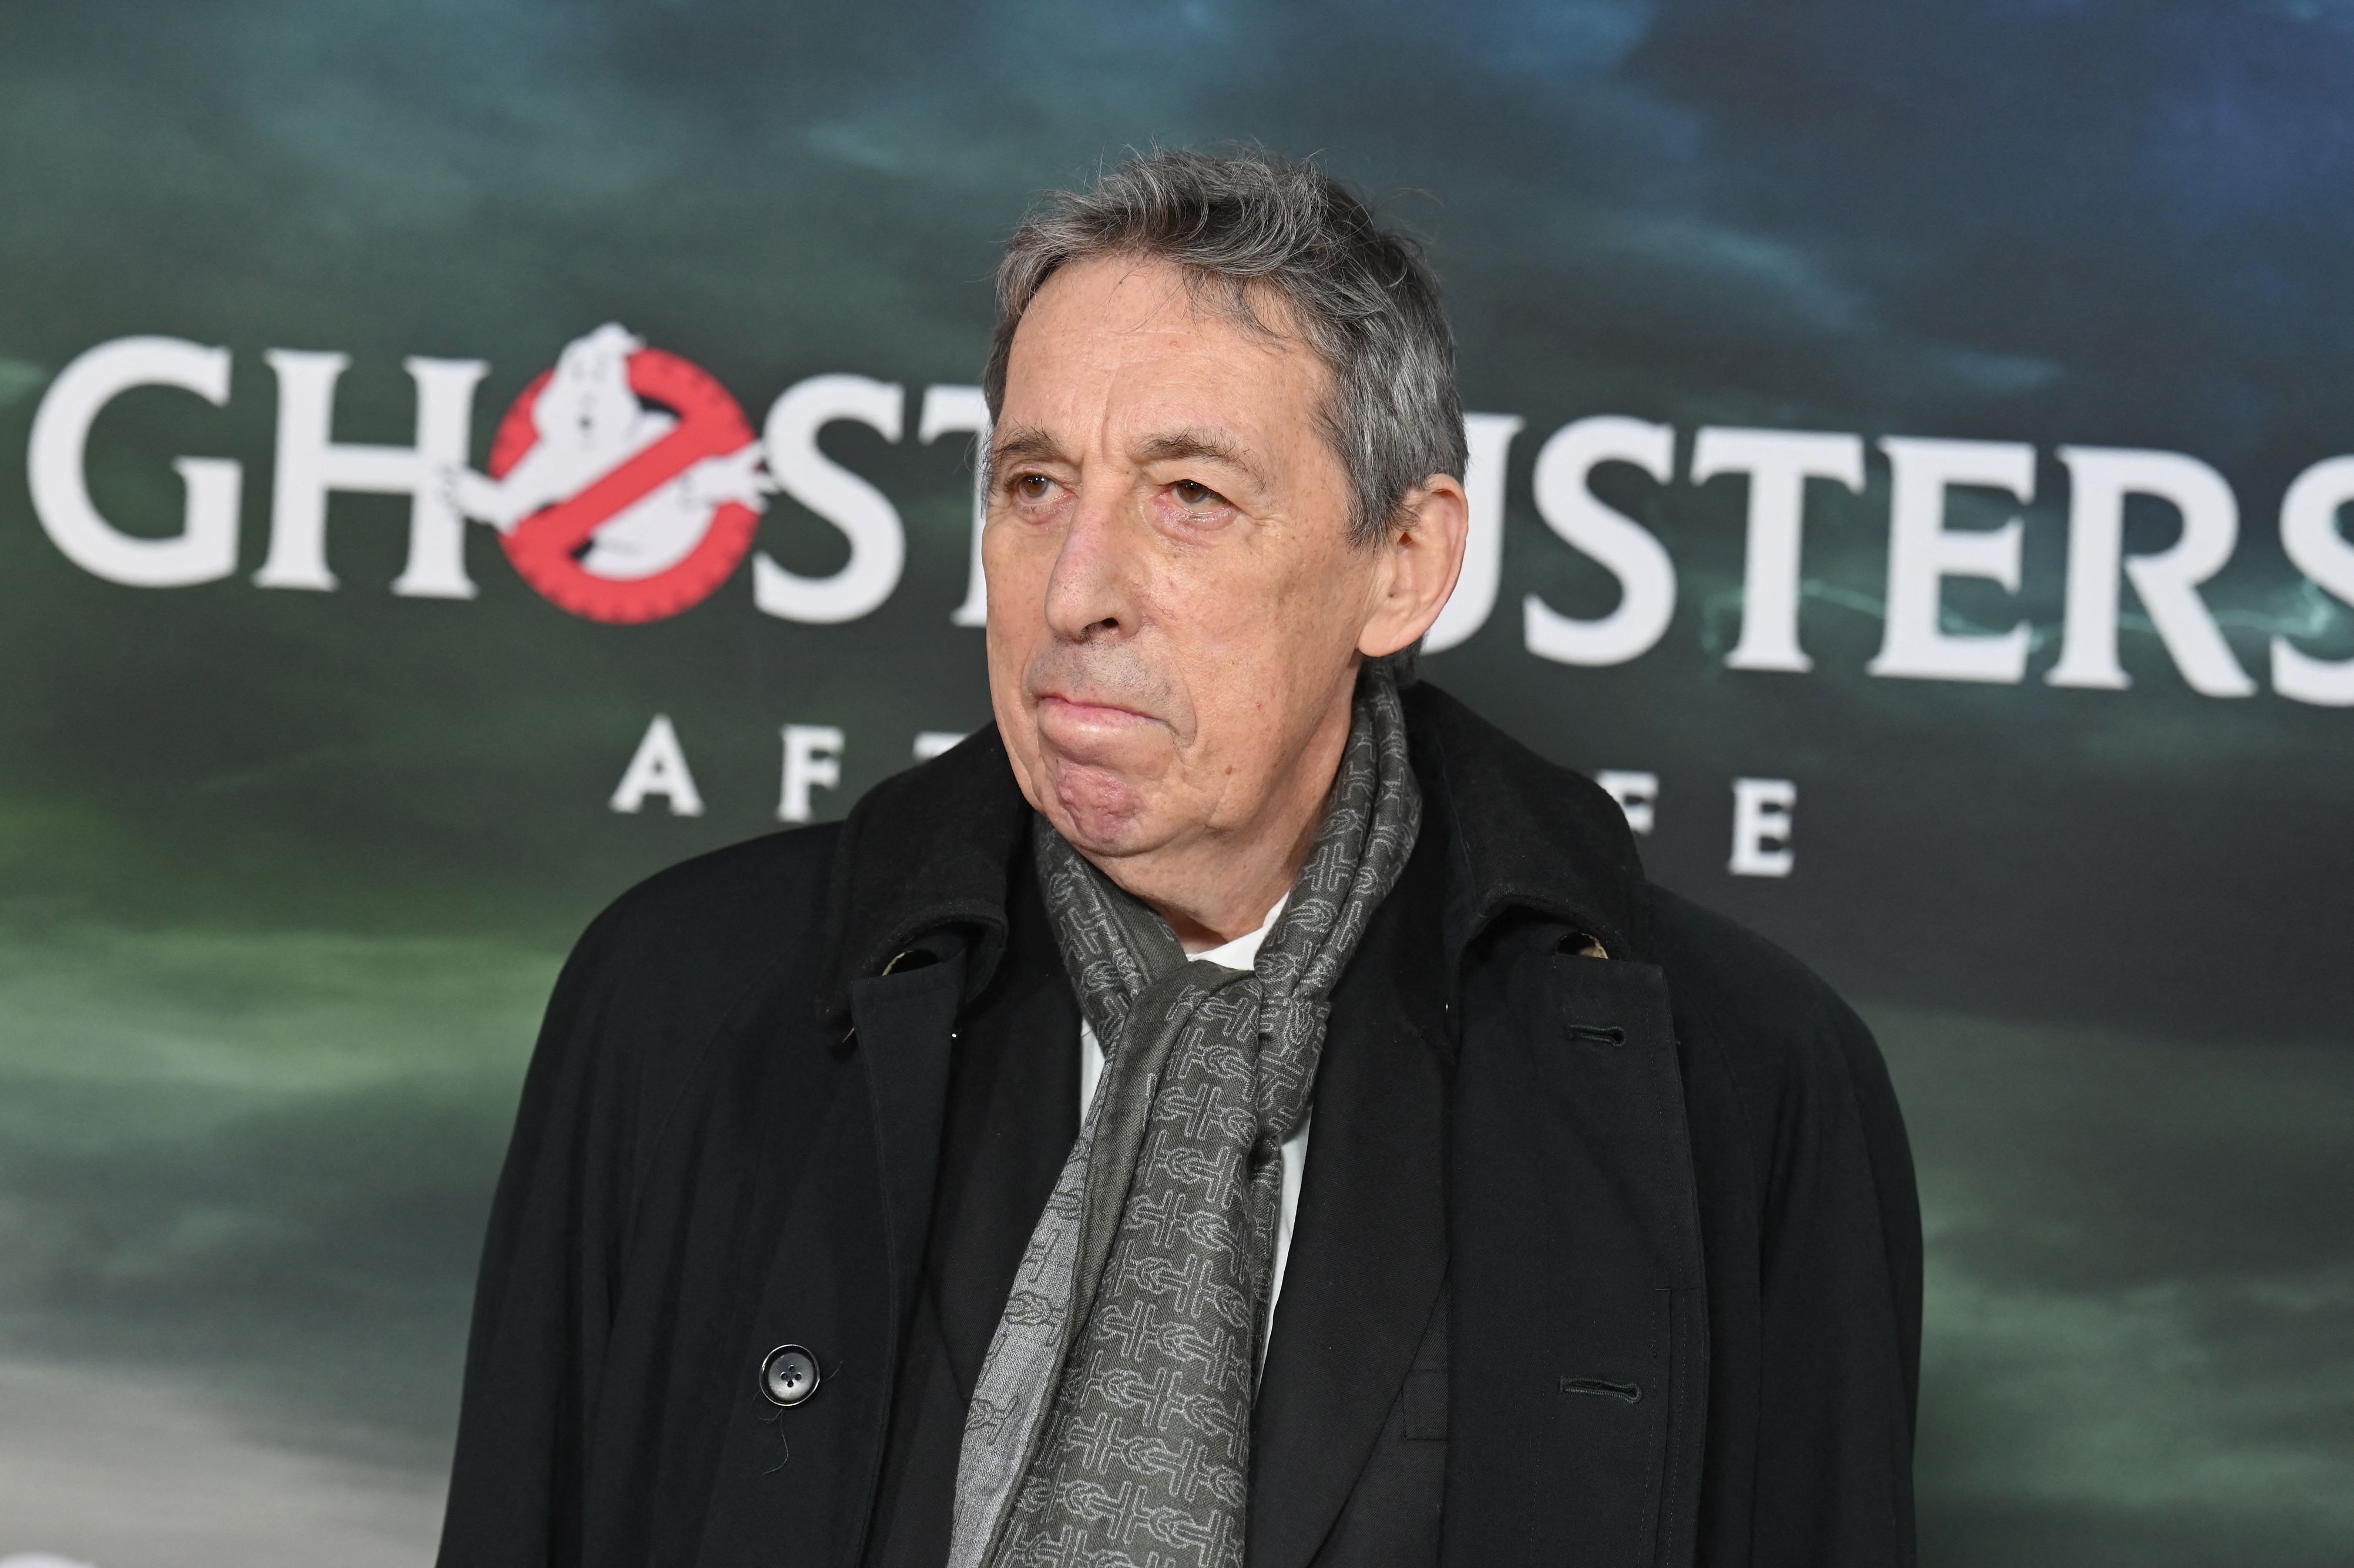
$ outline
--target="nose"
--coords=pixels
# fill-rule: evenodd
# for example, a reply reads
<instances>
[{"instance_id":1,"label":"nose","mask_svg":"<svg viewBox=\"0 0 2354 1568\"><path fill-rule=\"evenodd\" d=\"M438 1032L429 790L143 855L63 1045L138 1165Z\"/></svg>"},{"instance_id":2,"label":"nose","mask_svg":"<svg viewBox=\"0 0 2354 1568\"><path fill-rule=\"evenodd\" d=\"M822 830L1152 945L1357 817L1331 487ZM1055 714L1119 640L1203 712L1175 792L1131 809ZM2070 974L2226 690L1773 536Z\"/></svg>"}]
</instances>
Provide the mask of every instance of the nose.
<instances>
[{"instance_id":1,"label":"nose","mask_svg":"<svg viewBox=\"0 0 2354 1568\"><path fill-rule=\"evenodd\" d=\"M1132 634L1137 627L1140 575L1135 553L1140 543L1115 500L1081 493L1073 511L1046 590L1046 620L1055 637L1073 642L1108 641Z\"/></svg>"}]
</instances>

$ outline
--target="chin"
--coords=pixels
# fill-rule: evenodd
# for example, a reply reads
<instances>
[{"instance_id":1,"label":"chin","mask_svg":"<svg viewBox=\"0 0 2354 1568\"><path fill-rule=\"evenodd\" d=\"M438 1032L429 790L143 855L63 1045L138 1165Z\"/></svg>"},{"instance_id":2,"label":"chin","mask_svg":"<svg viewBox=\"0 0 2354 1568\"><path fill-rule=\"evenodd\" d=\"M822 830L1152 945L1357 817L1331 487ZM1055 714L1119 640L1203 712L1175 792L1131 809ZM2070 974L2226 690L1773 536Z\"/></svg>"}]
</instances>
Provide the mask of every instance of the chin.
<instances>
[{"instance_id":1,"label":"chin","mask_svg":"<svg viewBox=\"0 0 2354 1568\"><path fill-rule=\"evenodd\" d=\"M1149 804L1143 790L1126 776L1107 768L1051 760L1048 766L1055 810L1048 813L1057 828L1076 847L1092 854L1119 856L1150 847Z\"/></svg>"}]
</instances>

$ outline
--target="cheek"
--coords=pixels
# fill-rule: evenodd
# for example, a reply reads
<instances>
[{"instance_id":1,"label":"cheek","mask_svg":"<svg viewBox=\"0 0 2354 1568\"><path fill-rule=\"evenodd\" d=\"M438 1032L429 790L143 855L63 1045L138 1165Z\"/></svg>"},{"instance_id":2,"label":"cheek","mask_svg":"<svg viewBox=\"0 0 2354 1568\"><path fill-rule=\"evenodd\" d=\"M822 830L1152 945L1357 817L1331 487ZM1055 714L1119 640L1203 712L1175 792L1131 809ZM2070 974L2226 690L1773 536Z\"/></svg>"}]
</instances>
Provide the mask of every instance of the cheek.
<instances>
[{"instance_id":1,"label":"cheek","mask_svg":"<svg viewBox=\"0 0 2354 1568\"><path fill-rule=\"evenodd\" d=\"M1199 758L1218 773L1255 754L1265 731L1283 727L1289 693L1324 661L1321 607L1303 601L1303 588L1267 571L1265 562L1254 562L1248 570L1186 574L1163 583L1156 610L1191 705Z\"/></svg>"},{"instance_id":2,"label":"cheek","mask_svg":"<svg viewBox=\"0 0 2354 1568\"><path fill-rule=\"evenodd\" d=\"M1043 800L1036 784L1040 747L1034 713L1023 695L1024 678L1034 645L1034 636L1022 626L1010 624L992 588L985 636L986 662L991 712L1021 790L1034 807L1040 807Z\"/></svg>"},{"instance_id":3,"label":"cheek","mask_svg":"<svg viewBox=\"0 0 2354 1568\"><path fill-rule=\"evenodd\" d=\"M1019 551L1008 550L1004 530L992 523L983 533L981 555L986 594L985 647L992 695L1002 723L1011 715L1041 620L1035 609L1044 596L1031 591L1024 580Z\"/></svg>"},{"instance_id":4,"label":"cheek","mask_svg":"<svg viewBox=\"0 0 2354 1568\"><path fill-rule=\"evenodd\" d=\"M1323 713L1335 680L1352 660L1365 609L1362 573L1352 559L1320 556L1312 560L1292 560L1249 581L1228 585L1205 609L1204 620L1217 627L1220 647L1201 646L1204 662L1221 667L1226 677L1196 684L1205 731L1218 736L1229 759L1279 754Z\"/></svg>"},{"instance_id":5,"label":"cheek","mask_svg":"<svg viewBox=\"0 0 2354 1568\"><path fill-rule=\"evenodd\" d=\"M1324 662L1342 644L1353 645L1357 630L1352 611L1359 599L1341 562L1244 556L1239 552L1198 573L1175 573L1163 588L1164 622L1195 648L1207 664L1261 674L1277 673L1294 679Z\"/></svg>"},{"instance_id":6,"label":"cheek","mask_svg":"<svg viewBox=\"0 0 2354 1568\"><path fill-rule=\"evenodd\" d=\"M993 507L984 524L980 548L984 577L990 587L992 601L1002 582L1011 590L1015 585L1013 580L1023 574L1026 556L1034 553L1023 549L1024 530L1019 521Z\"/></svg>"},{"instance_id":7,"label":"cheek","mask_svg":"<svg viewBox=\"0 0 2354 1568\"><path fill-rule=\"evenodd\" d=\"M1052 551L1041 551L1035 530L1026 530L1017 520L991 517L982 532L981 556L989 608L987 625L992 654L1002 641L1026 647L1043 620L1046 579L1053 567Z\"/></svg>"}]
</instances>

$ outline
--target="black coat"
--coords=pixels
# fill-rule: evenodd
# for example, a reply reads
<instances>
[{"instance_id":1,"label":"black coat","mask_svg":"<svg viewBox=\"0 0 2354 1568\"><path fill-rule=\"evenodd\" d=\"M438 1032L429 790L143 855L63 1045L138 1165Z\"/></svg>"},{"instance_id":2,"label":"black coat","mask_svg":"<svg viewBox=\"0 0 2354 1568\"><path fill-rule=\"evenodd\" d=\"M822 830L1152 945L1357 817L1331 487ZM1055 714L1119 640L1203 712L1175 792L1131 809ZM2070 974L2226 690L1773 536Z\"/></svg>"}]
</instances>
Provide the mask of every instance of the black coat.
<instances>
[{"instance_id":1,"label":"black coat","mask_svg":"<svg viewBox=\"0 0 2354 1568\"><path fill-rule=\"evenodd\" d=\"M1914 1562L1911 1470L1920 1303L1919 1222L1904 1133L1879 1054L1860 1021L1817 978L1759 938L1646 883L1617 804L1424 684L1407 692L1408 726L1426 810L1409 906L1366 941L1336 998L1308 1189L1257 1420L1252 1568L1306 1564L1361 1508L1350 1490L1383 1426L1434 1378L1446 1414L1442 1554L1447 1564L1858 1568ZM923 1287L959 1025L999 1004L1006 980L1009 890L1029 818L993 731L875 789L843 825L779 834L677 866L627 895L591 926L560 979L530 1072L484 1249L442 1565L850 1565L863 1554L907 1338ZM1430 1168L1333 1154L1323 1138L1328 1095L1394 1108L1394 1082L1447 1118ZM1353 1180L1403 1223L1311 1255L1320 1197ZM824 1369L818 1394L781 1412L756 1386L764 1353L787 1341L811 1346ZM1388 1069L1336 1083L1343 1041L1369 1031L1405 1041ZM1434 1362L1421 1331L1437 1300L1446 1350ZM1445 1072L1418 1075L1416 1039Z\"/></svg>"}]
</instances>

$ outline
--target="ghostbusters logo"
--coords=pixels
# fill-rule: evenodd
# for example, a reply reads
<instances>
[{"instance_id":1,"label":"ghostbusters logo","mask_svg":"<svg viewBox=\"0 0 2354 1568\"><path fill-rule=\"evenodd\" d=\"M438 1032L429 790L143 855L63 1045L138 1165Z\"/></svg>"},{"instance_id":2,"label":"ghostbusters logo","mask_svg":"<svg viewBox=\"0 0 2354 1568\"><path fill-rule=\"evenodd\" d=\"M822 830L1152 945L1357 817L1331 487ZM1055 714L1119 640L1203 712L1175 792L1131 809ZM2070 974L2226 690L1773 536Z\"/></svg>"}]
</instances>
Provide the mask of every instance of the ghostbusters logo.
<instances>
[{"instance_id":1,"label":"ghostbusters logo","mask_svg":"<svg viewBox=\"0 0 2354 1568\"><path fill-rule=\"evenodd\" d=\"M555 367L530 384L504 416L494 439L486 474L460 470L451 477L451 499L465 515L493 525L516 572L545 598L573 614L606 622L636 623L673 617L702 601L727 579L748 552L774 482L763 468L761 446L734 396L702 369L608 323L566 345Z\"/></svg>"}]
</instances>

